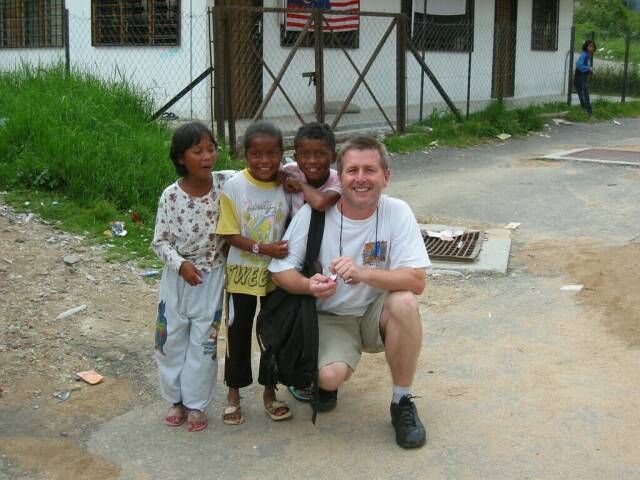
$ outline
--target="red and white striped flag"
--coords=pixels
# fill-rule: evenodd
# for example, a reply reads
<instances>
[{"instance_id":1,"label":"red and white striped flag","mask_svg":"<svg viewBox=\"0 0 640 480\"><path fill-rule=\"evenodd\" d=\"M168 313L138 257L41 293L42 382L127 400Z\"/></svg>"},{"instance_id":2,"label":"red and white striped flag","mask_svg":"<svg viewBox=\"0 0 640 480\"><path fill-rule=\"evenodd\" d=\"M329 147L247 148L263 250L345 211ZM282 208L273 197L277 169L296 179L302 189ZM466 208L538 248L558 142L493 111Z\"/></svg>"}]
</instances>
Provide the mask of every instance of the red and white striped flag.
<instances>
[{"instance_id":1,"label":"red and white striped flag","mask_svg":"<svg viewBox=\"0 0 640 480\"><path fill-rule=\"evenodd\" d=\"M308 9L313 8L345 12L339 15L331 14L324 15L329 25L323 22L323 32L340 31L353 31L359 29L359 15L348 15L359 12L360 0L344 0L340 1L320 0L287 0L287 8L291 10L300 9ZM285 14L285 20L286 30L291 31L301 31L311 14L291 12ZM315 27L312 21L310 28Z\"/></svg>"}]
</instances>

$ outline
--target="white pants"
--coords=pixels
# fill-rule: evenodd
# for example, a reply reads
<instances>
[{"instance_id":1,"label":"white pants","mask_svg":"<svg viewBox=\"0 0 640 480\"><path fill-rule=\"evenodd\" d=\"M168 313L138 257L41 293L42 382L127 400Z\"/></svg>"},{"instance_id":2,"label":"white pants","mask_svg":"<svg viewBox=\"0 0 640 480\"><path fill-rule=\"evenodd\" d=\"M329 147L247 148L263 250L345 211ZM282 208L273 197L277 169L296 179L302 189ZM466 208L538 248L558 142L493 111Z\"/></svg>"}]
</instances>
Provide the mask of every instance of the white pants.
<instances>
[{"instance_id":1,"label":"white pants","mask_svg":"<svg viewBox=\"0 0 640 480\"><path fill-rule=\"evenodd\" d=\"M217 352L217 337L222 315L224 276L224 267L217 268L203 275L201 284L194 286L189 285L174 271L165 266L163 273L159 291L160 300L156 325L156 349L155 356L159 371L161 395L164 399L174 404L181 402L188 408L204 411L214 397L218 371Z\"/></svg>"}]
</instances>

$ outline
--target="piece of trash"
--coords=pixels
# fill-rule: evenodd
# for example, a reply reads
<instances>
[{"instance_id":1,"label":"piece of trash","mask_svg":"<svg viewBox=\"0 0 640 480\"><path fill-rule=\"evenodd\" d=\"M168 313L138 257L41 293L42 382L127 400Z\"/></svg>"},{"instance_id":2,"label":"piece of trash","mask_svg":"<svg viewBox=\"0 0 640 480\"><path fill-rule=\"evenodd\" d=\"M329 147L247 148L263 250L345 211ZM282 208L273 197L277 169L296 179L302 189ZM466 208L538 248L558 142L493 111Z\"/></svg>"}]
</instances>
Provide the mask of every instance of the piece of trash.
<instances>
[{"instance_id":1,"label":"piece of trash","mask_svg":"<svg viewBox=\"0 0 640 480\"><path fill-rule=\"evenodd\" d=\"M0 117L0 127L2 127L7 124L8 118L4 117Z\"/></svg>"},{"instance_id":2,"label":"piece of trash","mask_svg":"<svg viewBox=\"0 0 640 480\"><path fill-rule=\"evenodd\" d=\"M613 119L612 122L616 125L620 126L623 125L622 122L619 121L615 119Z\"/></svg>"},{"instance_id":3,"label":"piece of trash","mask_svg":"<svg viewBox=\"0 0 640 480\"><path fill-rule=\"evenodd\" d=\"M96 278L89 274L85 274L85 278L90 281L94 283L96 282Z\"/></svg>"},{"instance_id":4,"label":"piece of trash","mask_svg":"<svg viewBox=\"0 0 640 480\"><path fill-rule=\"evenodd\" d=\"M113 221L110 225L110 230L112 234L112 235L122 237L126 236L128 232L124 229L125 225L124 222L120 221Z\"/></svg>"},{"instance_id":5,"label":"piece of trash","mask_svg":"<svg viewBox=\"0 0 640 480\"><path fill-rule=\"evenodd\" d=\"M434 238L438 238L444 241L453 241L455 237L465 234L463 229L449 229L438 232L430 231L426 232L428 236Z\"/></svg>"},{"instance_id":6,"label":"piece of trash","mask_svg":"<svg viewBox=\"0 0 640 480\"><path fill-rule=\"evenodd\" d=\"M30 202L28 201L26 201L22 204L25 206L29 206L30 204Z\"/></svg>"},{"instance_id":7,"label":"piece of trash","mask_svg":"<svg viewBox=\"0 0 640 480\"><path fill-rule=\"evenodd\" d=\"M546 134L539 134L540 137L546 138L550 138L550 135Z\"/></svg>"},{"instance_id":8,"label":"piece of trash","mask_svg":"<svg viewBox=\"0 0 640 480\"><path fill-rule=\"evenodd\" d=\"M460 277L464 275L460 272L452 270L446 270L442 269L444 270L430 270L428 271L428 275L435 277L442 276L458 276Z\"/></svg>"},{"instance_id":9,"label":"piece of trash","mask_svg":"<svg viewBox=\"0 0 640 480\"><path fill-rule=\"evenodd\" d=\"M113 237L113 234L111 230L106 230L103 232L103 236L104 234L105 236L110 238Z\"/></svg>"},{"instance_id":10,"label":"piece of trash","mask_svg":"<svg viewBox=\"0 0 640 480\"><path fill-rule=\"evenodd\" d=\"M437 146L439 145L439 141L437 140L433 141L428 145L431 146Z\"/></svg>"},{"instance_id":11,"label":"piece of trash","mask_svg":"<svg viewBox=\"0 0 640 480\"><path fill-rule=\"evenodd\" d=\"M141 215L140 213L133 211L131 213L130 211L130 216L133 222L140 225L144 224L144 220Z\"/></svg>"},{"instance_id":12,"label":"piece of trash","mask_svg":"<svg viewBox=\"0 0 640 480\"><path fill-rule=\"evenodd\" d=\"M71 254L72 255L67 255L63 257L63 262L67 265L71 266L79 262L80 260L80 258L75 255Z\"/></svg>"},{"instance_id":13,"label":"piece of trash","mask_svg":"<svg viewBox=\"0 0 640 480\"><path fill-rule=\"evenodd\" d=\"M572 285L565 285L560 288L561 291L568 291L577 292L581 291L584 287L584 285L574 284L570 284Z\"/></svg>"},{"instance_id":14,"label":"piece of trash","mask_svg":"<svg viewBox=\"0 0 640 480\"><path fill-rule=\"evenodd\" d=\"M33 213L29 213L26 217L24 221L23 220L23 224L27 224L33 217L34 215Z\"/></svg>"},{"instance_id":15,"label":"piece of trash","mask_svg":"<svg viewBox=\"0 0 640 480\"><path fill-rule=\"evenodd\" d=\"M69 399L71 395L71 392L80 390L80 387L73 387L69 389L56 392L53 393L53 396L59 400L59 404Z\"/></svg>"},{"instance_id":16,"label":"piece of trash","mask_svg":"<svg viewBox=\"0 0 640 480\"><path fill-rule=\"evenodd\" d=\"M510 222L510 223L504 226L503 228L513 230L518 228L521 224L522 223L516 222Z\"/></svg>"},{"instance_id":17,"label":"piece of trash","mask_svg":"<svg viewBox=\"0 0 640 480\"><path fill-rule=\"evenodd\" d=\"M507 133L502 133L498 135L495 136L499 139L502 140L504 140L503 141L508 139L511 138L511 135Z\"/></svg>"},{"instance_id":18,"label":"piece of trash","mask_svg":"<svg viewBox=\"0 0 640 480\"><path fill-rule=\"evenodd\" d=\"M59 203L58 201L52 201L51 204L55 206L56 205L60 204Z\"/></svg>"},{"instance_id":19,"label":"piece of trash","mask_svg":"<svg viewBox=\"0 0 640 480\"><path fill-rule=\"evenodd\" d=\"M556 125L572 125L575 123L563 119L561 118L553 118L552 120L555 124Z\"/></svg>"},{"instance_id":20,"label":"piece of trash","mask_svg":"<svg viewBox=\"0 0 640 480\"><path fill-rule=\"evenodd\" d=\"M141 277L155 277L159 275L161 273L157 270L149 270L141 272L140 272L137 274Z\"/></svg>"},{"instance_id":21,"label":"piece of trash","mask_svg":"<svg viewBox=\"0 0 640 480\"><path fill-rule=\"evenodd\" d=\"M92 385L98 384L104 380L104 377L93 370L89 371L85 371L76 373L76 380L82 380Z\"/></svg>"},{"instance_id":22,"label":"piece of trash","mask_svg":"<svg viewBox=\"0 0 640 480\"><path fill-rule=\"evenodd\" d=\"M461 249L464 245L464 242L463 241L459 241L457 245L457 249Z\"/></svg>"},{"instance_id":23,"label":"piece of trash","mask_svg":"<svg viewBox=\"0 0 640 480\"><path fill-rule=\"evenodd\" d=\"M61 320L69 317L77 313L86 309L88 305L84 304L67 310L59 314L54 320Z\"/></svg>"}]
</instances>

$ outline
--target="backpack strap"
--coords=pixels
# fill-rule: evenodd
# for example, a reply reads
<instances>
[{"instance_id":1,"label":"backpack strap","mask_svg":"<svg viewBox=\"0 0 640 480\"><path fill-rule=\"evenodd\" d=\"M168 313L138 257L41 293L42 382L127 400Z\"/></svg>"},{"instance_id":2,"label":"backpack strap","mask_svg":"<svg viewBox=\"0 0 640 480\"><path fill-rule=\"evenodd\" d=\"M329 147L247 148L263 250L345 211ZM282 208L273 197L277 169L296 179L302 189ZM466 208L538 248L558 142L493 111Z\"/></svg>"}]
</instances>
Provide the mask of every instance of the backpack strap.
<instances>
[{"instance_id":1,"label":"backpack strap","mask_svg":"<svg viewBox=\"0 0 640 480\"><path fill-rule=\"evenodd\" d=\"M303 274L308 277L310 277L315 273L323 273L321 271L317 272L317 268L315 264L318 258L322 241L324 231L325 219L325 213L312 208L308 234L305 258L303 269Z\"/></svg>"},{"instance_id":2,"label":"backpack strap","mask_svg":"<svg viewBox=\"0 0 640 480\"><path fill-rule=\"evenodd\" d=\"M316 273L322 273L322 268L316 265L324 232L325 218L325 213L312 208L307 243L303 273L309 277ZM312 346L311 356L317 363L318 353L318 344L319 340L318 335L317 314L315 325L306 324L304 328L305 336L305 344ZM313 380L312 419L312 423L316 424L318 397L318 386L317 367ZM311 320L307 319L308 323Z\"/></svg>"}]
</instances>

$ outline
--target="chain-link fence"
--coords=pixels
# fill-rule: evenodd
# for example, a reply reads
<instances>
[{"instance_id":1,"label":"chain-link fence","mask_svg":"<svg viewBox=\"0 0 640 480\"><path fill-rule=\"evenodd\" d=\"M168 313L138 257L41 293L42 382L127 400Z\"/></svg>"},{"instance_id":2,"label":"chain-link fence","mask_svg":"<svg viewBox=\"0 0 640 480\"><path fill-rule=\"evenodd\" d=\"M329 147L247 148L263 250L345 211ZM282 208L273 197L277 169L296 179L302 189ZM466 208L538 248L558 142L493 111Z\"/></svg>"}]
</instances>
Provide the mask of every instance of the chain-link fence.
<instances>
[{"instance_id":1,"label":"chain-link fence","mask_svg":"<svg viewBox=\"0 0 640 480\"><path fill-rule=\"evenodd\" d=\"M65 22L61 0L33 0L39 10L25 10L20 0L0 0L0 69L17 68L21 63L46 64L65 62L73 70L92 73L104 79L130 82L150 96L158 112L170 118L200 119L215 127L219 135L236 143L251 120L262 118L271 120L290 135L303 123L313 120L326 121L338 131L353 129L403 131L406 124L426 118L435 110L453 110L459 117L484 107L498 97L516 105L569 100L570 78L577 55L572 46L572 26L539 24L520 24L507 15L495 19L478 10L475 18L466 16L462 21L433 20L437 17L373 12L220 6L208 11L195 12L178 0L147 0L143 2L91 1L74 3ZM629 62L609 66L596 51L596 74L591 81L593 90L621 94L624 84L629 97L640 88L634 51L640 43L631 36ZM613 74L602 75L609 68L616 69Z\"/></svg>"}]
</instances>

